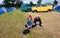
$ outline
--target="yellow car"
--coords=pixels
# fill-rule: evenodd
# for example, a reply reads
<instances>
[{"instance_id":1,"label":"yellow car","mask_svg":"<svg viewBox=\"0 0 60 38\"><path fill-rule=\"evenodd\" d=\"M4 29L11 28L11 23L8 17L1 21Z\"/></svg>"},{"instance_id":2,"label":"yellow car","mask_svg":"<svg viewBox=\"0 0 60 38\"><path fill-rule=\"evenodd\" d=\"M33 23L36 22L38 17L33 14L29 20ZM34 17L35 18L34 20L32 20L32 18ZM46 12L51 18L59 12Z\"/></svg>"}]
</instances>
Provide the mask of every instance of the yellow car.
<instances>
[{"instance_id":1,"label":"yellow car","mask_svg":"<svg viewBox=\"0 0 60 38\"><path fill-rule=\"evenodd\" d=\"M31 8L33 12L42 11L52 11L53 7L53 5L49 4L51 5L47 4L43 4L39 6L38 5L34 7Z\"/></svg>"}]
</instances>

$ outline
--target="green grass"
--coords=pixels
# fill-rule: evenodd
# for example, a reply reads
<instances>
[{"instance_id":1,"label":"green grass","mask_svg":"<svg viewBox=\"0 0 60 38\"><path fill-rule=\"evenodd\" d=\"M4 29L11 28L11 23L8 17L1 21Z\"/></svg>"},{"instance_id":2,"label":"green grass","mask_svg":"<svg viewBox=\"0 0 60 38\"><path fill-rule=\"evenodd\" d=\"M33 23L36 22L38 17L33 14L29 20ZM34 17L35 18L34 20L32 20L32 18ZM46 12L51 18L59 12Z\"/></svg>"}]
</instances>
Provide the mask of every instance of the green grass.
<instances>
[{"instance_id":1,"label":"green grass","mask_svg":"<svg viewBox=\"0 0 60 38\"><path fill-rule=\"evenodd\" d=\"M24 26L26 22L26 13L21 12L19 9L13 12L11 12L4 14L0 15L0 38L16 38L20 35L24 28ZM16 37L16 35L17 35L17 36Z\"/></svg>"},{"instance_id":2,"label":"green grass","mask_svg":"<svg viewBox=\"0 0 60 38\"><path fill-rule=\"evenodd\" d=\"M16 11L12 11L13 12L5 13L5 14L2 14L0 15L0 38L54 38L54 35L53 32L50 32L50 30L49 29L48 30L46 26L39 27L38 26L30 30L32 32L29 33L30 34L24 35L22 32L23 32L24 29L25 29L25 26L24 25L26 24L27 21L27 17L29 13L23 12L20 9L17 9ZM43 17L46 18L44 17L44 14L41 15L42 18L43 19ZM55 26L56 28L59 28ZM45 22L45 19L44 22ZM43 17L42 16L43 15ZM59 15L60 16L60 15ZM59 27L60 28L60 27ZM57 29L58 30L58 29ZM60 30L60 29L59 30ZM58 36L58 35L57 35Z\"/></svg>"}]
</instances>

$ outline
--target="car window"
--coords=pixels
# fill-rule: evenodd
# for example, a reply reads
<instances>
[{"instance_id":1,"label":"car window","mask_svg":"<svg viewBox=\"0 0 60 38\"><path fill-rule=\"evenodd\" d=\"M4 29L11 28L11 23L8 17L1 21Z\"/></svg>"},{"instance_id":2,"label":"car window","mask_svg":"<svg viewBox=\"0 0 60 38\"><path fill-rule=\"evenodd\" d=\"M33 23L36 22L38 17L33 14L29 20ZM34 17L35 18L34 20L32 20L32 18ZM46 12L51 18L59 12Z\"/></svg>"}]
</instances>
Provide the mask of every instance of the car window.
<instances>
[{"instance_id":1,"label":"car window","mask_svg":"<svg viewBox=\"0 0 60 38\"><path fill-rule=\"evenodd\" d=\"M51 5L49 4L37 4L36 7L40 7L38 6L42 7L45 7Z\"/></svg>"},{"instance_id":2,"label":"car window","mask_svg":"<svg viewBox=\"0 0 60 38\"><path fill-rule=\"evenodd\" d=\"M48 5L39 5L43 7L44 7Z\"/></svg>"},{"instance_id":3,"label":"car window","mask_svg":"<svg viewBox=\"0 0 60 38\"><path fill-rule=\"evenodd\" d=\"M31 5L27 5L25 6L29 6Z\"/></svg>"},{"instance_id":4,"label":"car window","mask_svg":"<svg viewBox=\"0 0 60 38\"><path fill-rule=\"evenodd\" d=\"M39 7L41 5L37 4L36 7Z\"/></svg>"}]
</instances>

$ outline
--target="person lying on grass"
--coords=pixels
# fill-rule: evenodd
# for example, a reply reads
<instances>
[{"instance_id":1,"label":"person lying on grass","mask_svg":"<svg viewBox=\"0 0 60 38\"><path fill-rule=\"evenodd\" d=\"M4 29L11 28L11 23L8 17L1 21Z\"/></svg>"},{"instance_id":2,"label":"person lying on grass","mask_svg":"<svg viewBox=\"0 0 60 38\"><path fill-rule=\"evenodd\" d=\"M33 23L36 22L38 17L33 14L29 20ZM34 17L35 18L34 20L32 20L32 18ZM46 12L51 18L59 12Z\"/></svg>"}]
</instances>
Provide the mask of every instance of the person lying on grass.
<instances>
[{"instance_id":1,"label":"person lying on grass","mask_svg":"<svg viewBox=\"0 0 60 38\"><path fill-rule=\"evenodd\" d=\"M27 25L25 25L26 29L30 29L32 25L32 16L30 14L27 19Z\"/></svg>"},{"instance_id":2,"label":"person lying on grass","mask_svg":"<svg viewBox=\"0 0 60 38\"><path fill-rule=\"evenodd\" d=\"M34 22L32 22L36 25L35 26L37 25L42 26L42 22L39 16L38 16L34 18Z\"/></svg>"}]
</instances>

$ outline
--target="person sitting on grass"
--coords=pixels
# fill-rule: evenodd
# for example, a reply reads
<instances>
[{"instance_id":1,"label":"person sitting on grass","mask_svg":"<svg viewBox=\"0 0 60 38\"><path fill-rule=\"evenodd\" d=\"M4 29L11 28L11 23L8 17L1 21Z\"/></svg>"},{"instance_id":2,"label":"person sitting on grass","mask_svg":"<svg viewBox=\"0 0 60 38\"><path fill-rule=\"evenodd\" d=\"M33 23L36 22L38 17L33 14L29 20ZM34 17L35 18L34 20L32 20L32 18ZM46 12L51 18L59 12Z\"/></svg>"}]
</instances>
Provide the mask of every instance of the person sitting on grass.
<instances>
[{"instance_id":1,"label":"person sitting on grass","mask_svg":"<svg viewBox=\"0 0 60 38\"><path fill-rule=\"evenodd\" d=\"M32 25L32 16L30 14L27 19L27 25L24 26L28 29L30 29Z\"/></svg>"},{"instance_id":2,"label":"person sitting on grass","mask_svg":"<svg viewBox=\"0 0 60 38\"><path fill-rule=\"evenodd\" d=\"M42 26L42 22L39 16L38 16L34 18L34 22L32 22L36 25L35 26L37 25Z\"/></svg>"}]
</instances>

